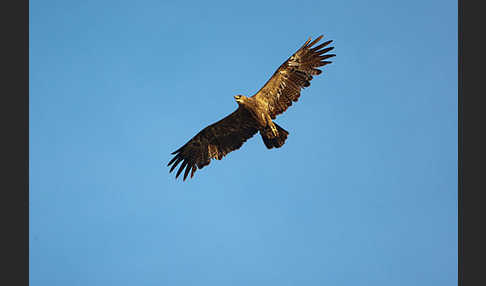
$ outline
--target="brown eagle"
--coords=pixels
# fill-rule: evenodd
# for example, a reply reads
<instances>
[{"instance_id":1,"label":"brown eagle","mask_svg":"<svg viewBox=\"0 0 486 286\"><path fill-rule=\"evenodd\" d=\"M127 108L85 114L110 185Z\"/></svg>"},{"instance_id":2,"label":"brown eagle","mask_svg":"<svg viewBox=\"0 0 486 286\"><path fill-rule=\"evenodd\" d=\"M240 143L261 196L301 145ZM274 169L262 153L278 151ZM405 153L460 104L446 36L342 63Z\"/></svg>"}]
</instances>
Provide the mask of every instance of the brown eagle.
<instances>
[{"instance_id":1,"label":"brown eagle","mask_svg":"<svg viewBox=\"0 0 486 286\"><path fill-rule=\"evenodd\" d=\"M176 174L177 179L185 167L184 182L191 171L191 179L197 169L201 169L209 164L212 159L220 160L229 153L240 148L244 142L259 131L265 145L269 149L282 147L290 133L272 121L281 113L298 100L302 88L309 86L313 76L321 74L322 71L316 68L332 63L325 60L335 56L335 54L325 54L335 47L323 48L330 44L332 40L327 41L317 46L312 47L322 39L322 35L313 41L309 38L304 45L280 66L268 81L257 93L250 97L239 95L233 96L238 104L238 108L231 114L219 121L206 127L180 148L172 153L173 157L167 166L172 165L169 172L173 171L180 162L182 163Z\"/></svg>"}]
</instances>

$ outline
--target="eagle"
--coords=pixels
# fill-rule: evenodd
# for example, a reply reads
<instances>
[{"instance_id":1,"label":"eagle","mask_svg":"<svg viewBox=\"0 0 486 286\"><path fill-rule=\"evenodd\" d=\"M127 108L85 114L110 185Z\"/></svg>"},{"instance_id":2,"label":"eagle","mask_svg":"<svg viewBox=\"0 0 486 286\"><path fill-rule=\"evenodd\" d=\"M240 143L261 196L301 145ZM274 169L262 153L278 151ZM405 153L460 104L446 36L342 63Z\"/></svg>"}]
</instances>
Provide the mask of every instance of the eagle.
<instances>
[{"instance_id":1,"label":"eagle","mask_svg":"<svg viewBox=\"0 0 486 286\"><path fill-rule=\"evenodd\" d=\"M229 153L238 149L250 138L259 132L263 140L264 145L269 149L282 147L290 133L273 121L277 116L287 110L293 103L298 101L302 89L309 86L313 76L319 75L322 71L318 68L333 62L326 59L336 56L328 53L335 47L327 47L333 40L329 40L315 46L323 37L322 35L311 42L311 37L275 71L273 75L257 93L250 97L239 95L233 96L239 106L235 111L219 121L206 127L180 148L170 154L175 156L169 161L170 173L182 162L176 174L176 180L185 168L183 181L185 181L189 173L192 179L196 170L209 165L212 159L220 160Z\"/></svg>"}]
</instances>

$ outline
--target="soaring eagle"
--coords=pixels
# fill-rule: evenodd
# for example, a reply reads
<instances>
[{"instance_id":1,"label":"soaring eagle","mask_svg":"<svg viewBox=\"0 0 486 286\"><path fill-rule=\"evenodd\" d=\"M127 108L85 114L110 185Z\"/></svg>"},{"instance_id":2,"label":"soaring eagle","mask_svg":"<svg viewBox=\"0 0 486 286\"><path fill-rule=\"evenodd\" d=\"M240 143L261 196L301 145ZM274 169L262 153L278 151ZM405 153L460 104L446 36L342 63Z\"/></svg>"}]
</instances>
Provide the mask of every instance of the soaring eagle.
<instances>
[{"instance_id":1,"label":"soaring eagle","mask_svg":"<svg viewBox=\"0 0 486 286\"><path fill-rule=\"evenodd\" d=\"M313 41L309 38L302 47L298 50L280 66L268 81L257 93L250 97L239 95L233 96L239 105L235 111L221 120L206 127L181 147L172 153L173 157L167 166L172 165L169 172L172 172L181 161L182 163L176 174L177 179L185 167L184 182L191 171L191 179L197 169L201 169L209 164L212 159L220 160L229 153L240 148L244 142L259 131L265 145L269 149L282 147L290 133L272 121L278 115L286 111L288 107L298 100L302 88L309 86L313 76L319 75L322 71L317 68L333 62L325 60L335 56L335 54L325 54L335 47L323 48L330 44L332 40L324 42L317 46L312 47L324 37L321 35Z\"/></svg>"}]
</instances>

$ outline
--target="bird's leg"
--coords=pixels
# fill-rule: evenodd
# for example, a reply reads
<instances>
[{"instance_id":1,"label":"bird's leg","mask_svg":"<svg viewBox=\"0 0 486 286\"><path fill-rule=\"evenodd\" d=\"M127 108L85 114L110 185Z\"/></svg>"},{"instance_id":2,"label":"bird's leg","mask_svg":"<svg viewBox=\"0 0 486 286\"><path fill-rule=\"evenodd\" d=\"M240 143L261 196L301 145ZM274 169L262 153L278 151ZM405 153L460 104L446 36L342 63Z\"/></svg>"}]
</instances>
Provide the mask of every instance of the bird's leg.
<instances>
[{"instance_id":1,"label":"bird's leg","mask_svg":"<svg viewBox=\"0 0 486 286\"><path fill-rule=\"evenodd\" d=\"M271 126L271 128L272 132L276 138L278 135L278 131L276 127L273 123L272 121Z\"/></svg>"},{"instance_id":2,"label":"bird's leg","mask_svg":"<svg viewBox=\"0 0 486 286\"><path fill-rule=\"evenodd\" d=\"M267 113L266 117L267 121L267 125L271 128L272 133L276 138L278 135L278 131L270 116Z\"/></svg>"}]
</instances>

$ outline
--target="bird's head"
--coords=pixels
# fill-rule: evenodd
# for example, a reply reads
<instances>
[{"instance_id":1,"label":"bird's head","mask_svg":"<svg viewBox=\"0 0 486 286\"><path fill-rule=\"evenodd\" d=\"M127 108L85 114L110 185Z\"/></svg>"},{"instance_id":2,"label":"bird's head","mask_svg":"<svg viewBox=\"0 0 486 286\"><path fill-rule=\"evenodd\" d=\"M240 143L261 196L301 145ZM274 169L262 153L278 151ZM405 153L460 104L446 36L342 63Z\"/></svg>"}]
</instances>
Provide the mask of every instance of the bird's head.
<instances>
[{"instance_id":1,"label":"bird's head","mask_svg":"<svg viewBox=\"0 0 486 286\"><path fill-rule=\"evenodd\" d=\"M234 96L235 99L238 104L242 104L247 100L245 99L249 99L245 96L241 95L238 95Z\"/></svg>"}]
</instances>

